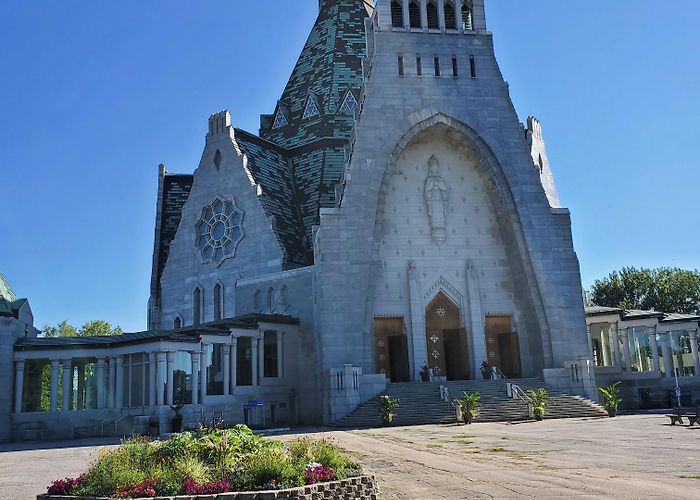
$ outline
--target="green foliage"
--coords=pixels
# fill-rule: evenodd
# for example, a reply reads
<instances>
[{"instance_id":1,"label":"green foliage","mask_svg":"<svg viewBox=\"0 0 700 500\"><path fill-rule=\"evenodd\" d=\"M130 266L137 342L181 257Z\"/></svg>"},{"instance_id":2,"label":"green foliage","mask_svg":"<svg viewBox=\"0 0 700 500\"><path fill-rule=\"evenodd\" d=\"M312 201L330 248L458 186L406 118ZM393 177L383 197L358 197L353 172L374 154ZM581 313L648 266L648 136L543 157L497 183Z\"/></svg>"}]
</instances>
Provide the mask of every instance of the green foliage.
<instances>
[{"instance_id":1,"label":"green foliage","mask_svg":"<svg viewBox=\"0 0 700 500\"><path fill-rule=\"evenodd\" d=\"M65 320L54 326L50 325L46 325L42 328L42 332L45 337L79 337L100 336L121 335L123 332L120 326L113 326L108 322L101 320L90 321L86 323L78 329Z\"/></svg>"},{"instance_id":2,"label":"green foliage","mask_svg":"<svg viewBox=\"0 0 700 500\"><path fill-rule=\"evenodd\" d=\"M700 313L700 272L696 270L692 271L675 268L660 268L653 270L646 268L625 267L621 271L612 273L602 280L596 280L592 290L592 300L596 305L608 307L616 307L626 309L635 309L692 314Z\"/></svg>"},{"instance_id":3,"label":"green foliage","mask_svg":"<svg viewBox=\"0 0 700 500\"><path fill-rule=\"evenodd\" d=\"M478 417L478 410L480 406L480 394L477 392L470 393L465 391L462 396L462 397L455 400L455 404L459 406L464 420L467 424L471 424L474 418Z\"/></svg>"},{"instance_id":4,"label":"green foliage","mask_svg":"<svg viewBox=\"0 0 700 500\"><path fill-rule=\"evenodd\" d=\"M607 387L599 387L599 391L603 394L604 398L603 406L607 410L617 411L617 410L622 402L622 398L619 397L619 387L622 382L618 381Z\"/></svg>"},{"instance_id":5,"label":"green foliage","mask_svg":"<svg viewBox=\"0 0 700 500\"><path fill-rule=\"evenodd\" d=\"M260 437L245 426L240 425L230 429L203 429L175 434L169 440L150 442L145 438L134 438L124 442L117 449L103 450L84 476L84 481L70 493L77 496L110 497L118 488L150 480L155 480L155 490L159 496L174 496L182 493L185 478L189 478L199 484L224 480L229 481L239 490L250 490L300 486L305 484L305 471L309 463L318 463L333 470L339 479L358 474L361 470L361 466L343 455L340 449L330 441L324 440L300 439L290 442L286 447L281 442Z\"/></svg>"},{"instance_id":6,"label":"green foliage","mask_svg":"<svg viewBox=\"0 0 700 500\"><path fill-rule=\"evenodd\" d=\"M544 388L539 388L541 389L533 390L531 389L526 392L528 404L532 406L535 419L538 420L542 420L544 417L546 408L548 405L548 391Z\"/></svg>"},{"instance_id":7,"label":"green foliage","mask_svg":"<svg viewBox=\"0 0 700 500\"><path fill-rule=\"evenodd\" d=\"M379 397L379 409L384 423L387 424L392 422L395 415L396 415L395 411L400 405L400 400L397 398L393 398L387 395L384 395Z\"/></svg>"}]
</instances>

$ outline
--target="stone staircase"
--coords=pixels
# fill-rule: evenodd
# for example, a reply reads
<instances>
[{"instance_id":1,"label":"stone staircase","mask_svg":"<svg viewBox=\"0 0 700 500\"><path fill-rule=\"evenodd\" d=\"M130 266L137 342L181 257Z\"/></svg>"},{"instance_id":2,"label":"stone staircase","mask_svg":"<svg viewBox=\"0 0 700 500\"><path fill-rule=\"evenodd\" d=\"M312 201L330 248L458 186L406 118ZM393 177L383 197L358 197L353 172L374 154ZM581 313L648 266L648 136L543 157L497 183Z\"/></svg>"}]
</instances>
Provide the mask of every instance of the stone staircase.
<instances>
[{"instance_id":1,"label":"stone staircase","mask_svg":"<svg viewBox=\"0 0 700 500\"><path fill-rule=\"evenodd\" d=\"M457 422L453 405L440 399L438 383L394 383L388 385L384 394L400 399L400 406L394 419L394 425L446 424ZM519 400L510 399L506 396L504 384L494 381L474 380L472 381L451 381L444 384L449 389L450 399L454 399L462 395L463 391L479 392L481 399L480 415L475 422L500 422L529 420L527 404ZM546 387L550 396L546 415L547 419L593 417L603 417L608 415L602 407L582 397L568 394L548 388L541 379L531 378L512 381L525 390ZM358 428L382 426L379 413L378 396L360 406L348 416L336 422L334 426L344 428Z\"/></svg>"}]
</instances>

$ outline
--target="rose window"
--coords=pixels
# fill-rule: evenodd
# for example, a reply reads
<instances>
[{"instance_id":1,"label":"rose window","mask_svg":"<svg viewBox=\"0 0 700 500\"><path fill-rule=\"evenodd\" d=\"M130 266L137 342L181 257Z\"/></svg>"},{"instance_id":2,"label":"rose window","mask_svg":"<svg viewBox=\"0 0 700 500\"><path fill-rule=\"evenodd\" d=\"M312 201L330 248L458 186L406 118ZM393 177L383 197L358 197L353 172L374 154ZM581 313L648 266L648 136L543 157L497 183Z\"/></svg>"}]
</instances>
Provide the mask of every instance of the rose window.
<instances>
[{"instance_id":1,"label":"rose window","mask_svg":"<svg viewBox=\"0 0 700 500\"><path fill-rule=\"evenodd\" d=\"M243 237L243 230L241 225L243 216L243 212L236 207L234 200L227 200L217 197L212 204L203 209L200 218L195 226L196 238L195 246L199 250L203 262L213 262L219 265L226 259L234 256L238 244Z\"/></svg>"}]
</instances>

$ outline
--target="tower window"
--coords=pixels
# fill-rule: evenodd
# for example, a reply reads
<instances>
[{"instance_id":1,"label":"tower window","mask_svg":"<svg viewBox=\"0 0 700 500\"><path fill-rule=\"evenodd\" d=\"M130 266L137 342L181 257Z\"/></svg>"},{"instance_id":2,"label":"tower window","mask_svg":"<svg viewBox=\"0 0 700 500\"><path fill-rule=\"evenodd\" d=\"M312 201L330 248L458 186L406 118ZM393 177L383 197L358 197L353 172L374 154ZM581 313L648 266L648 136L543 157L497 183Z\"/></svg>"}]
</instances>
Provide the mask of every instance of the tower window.
<instances>
[{"instance_id":1,"label":"tower window","mask_svg":"<svg viewBox=\"0 0 700 500\"><path fill-rule=\"evenodd\" d=\"M438 10L437 5L431 0L427 5L427 13L428 29L439 29Z\"/></svg>"},{"instance_id":2,"label":"tower window","mask_svg":"<svg viewBox=\"0 0 700 500\"><path fill-rule=\"evenodd\" d=\"M354 114L356 108L358 104L357 100L352 92L353 91L348 91L342 103L339 112L346 114Z\"/></svg>"},{"instance_id":3,"label":"tower window","mask_svg":"<svg viewBox=\"0 0 700 500\"><path fill-rule=\"evenodd\" d=\"M544 165L543 160L541 154L539 154L538 157L539 170L541 174L543 171Z\"/></svg>"},{"instance_id":4,"label":"tower window","mask_svg":"<svg viewBox=\"0 0 700 500\"><path fill-rule=\"evenodd\" d=\"M391 12L392 26L395 27L400 28L404 26L403 21L403 10L401 1L394 0L391 4Z\"/></svg>"},{"instance_id":5,"label":"tower window","mask_svg":"<svg viewBox=\"0 0 700 500\"><path fill-rule=\"evenodd\" d=\"M417 76L422 76L422 63L420 54L417 54L416 57L416 64Z\"/></svg>"},{"instance_id":6,"label":"tower window","mask_svg":"<svg viewBox=\"0 0 700 500\"><path fill-rule=\"evenodd\" d=\"M411 28L416 28L421 29L421 23L420 6L418 2L412 0L409 6L409 20Z\"/></svg>"},{"instance_id":7,"label":"tower window","mask_svg":"<svg viewBox=\"0 0 700 500\"><path fill-rule=\"evenodd\" d=\"M444 5L445 21L445 25L446 29L452 29L456 30L457 28L456 15L454 5L452 1L446 0Z\"/></svg>"},{"instance_id":8,"label":"tower window","mask_svg":"<svg viewBox=\"0 0 700 500\"><path fill-rule=\"evenodd\" d=\"M438 55L434 55L434 73L436 77L440 77L441 76L440 63L440 59Z\"/></svg>"},{"instance_id":9,"label":"tower window","mask_svg":"<svg viewBox=\"0 0 700 500\"><path fill-rule=\"evenodd\" d=\"M462 25L463 23L462 29L471 31L473 28L472 10L471 7L467 1L463 1L461 9L462 9Z\"/></svg>"},{"instance_id":10,"label":"tower window","mask_svg":"<svg viewBox=\"0 0 700 500\"><path fill-rule=\"evenodd\" d=\"M476 63L475 58L472 54L470 57L470 66L471 78L475 78L477 77L476 70Z\"/></svg>"},{"instance_id":11,"label":"tower window","mask_svg":"<svg viewBox=\"0 0 700 500\"><path fill-rule=\"evenodd\" d=\"M278 110L273 123L273 129L281 128L282 127L288 125L288 122L286 117L284 113L281 108Z\"/></svg>"},{"instance_id":12,"label":"tower window","mask_svg":"<svg viewBox=\"0 0 700 500\"><path fill-rule=\"evenodd\" d=\"M404 68L404 59L402 54L399 54L398 57L398 66L399 76L401 76L403 77L405 73Z\"/></svg>"},{"instance_id":13,"label":"tower window","mask_svg":"<svg viewBox=\"0 0 700 500\"><path fill-rule=\"evenodd\" d=\"M453 77L455 77L455 78L459 76L458 69L458 63L456 55L452 55L452 67Z\"/></svg>"},{"instance_id":14,"label":"tower window","mask_svg":"<svg viewBox=\"0 0 700 500\"><path fill-rule=\"evenodd\" d=\"M180 329L182 326L182 321L180 317L179 316L175 318L174 323L174 329Z\"/></svg>"},{"instance_id":15,"label":"tower window","mask_svg":"<svg viewBox=\"0 0 700 500\"><path fill-rule=\"evenodd\" d=\"M315 101L311 95L308 96L306 104L302 118L304 119L319 115L321 115L317 105Z\"/></svg>"}]
</instances>

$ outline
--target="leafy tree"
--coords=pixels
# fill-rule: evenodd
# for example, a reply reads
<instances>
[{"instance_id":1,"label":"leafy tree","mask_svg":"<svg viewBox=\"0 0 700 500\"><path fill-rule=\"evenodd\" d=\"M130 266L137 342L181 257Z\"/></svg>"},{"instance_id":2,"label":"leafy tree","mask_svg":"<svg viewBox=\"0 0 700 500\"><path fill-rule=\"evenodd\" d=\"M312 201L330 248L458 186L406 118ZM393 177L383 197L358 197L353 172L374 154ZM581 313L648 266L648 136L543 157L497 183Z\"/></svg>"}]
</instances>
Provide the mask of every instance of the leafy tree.
<instances>
[{"instance_id":1,"label":"leafy tree","mask_svg":"<svg viewBox=\"0 0 700 500\"><path fill-rule=\"evenodd\" d=\"M45 337L77 337L121 335L123 332L120 326L112 326L110 323L103 320L96 320L88 322L78 329L73 326L65 320L55 326L46 325L42 328L42 332Z\"/></svg>"},{"instance_id":2,"label":"leafy tree","mask_svg":"<svg viewBox=\"0 0 700 500\"><path fill-rule=\"evenodd\" d=\"M687 314L700 314L700 272L696 270L692 271L675 268L661 268L653 270L646 268L625 267L620 271L615 271L602 280L595 280L592 291L592 300L596 305L608 307L616 307L626 309L654 310L662 312L673 312Z\"/></svg>"}]
</instances>

